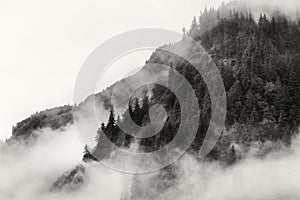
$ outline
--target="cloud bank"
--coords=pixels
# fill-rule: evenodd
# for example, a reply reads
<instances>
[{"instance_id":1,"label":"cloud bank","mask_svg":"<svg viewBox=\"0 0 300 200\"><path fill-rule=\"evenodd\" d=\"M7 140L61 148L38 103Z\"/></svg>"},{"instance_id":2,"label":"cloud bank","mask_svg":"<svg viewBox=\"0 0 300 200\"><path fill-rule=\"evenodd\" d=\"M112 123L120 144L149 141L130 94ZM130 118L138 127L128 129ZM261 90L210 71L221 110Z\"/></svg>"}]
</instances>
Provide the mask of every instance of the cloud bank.
<instances>
[{"instance_id":1,"label":"cloud bank","mask_svg":"<svg viewBox=\"0 0 300 200\"><path fill-rule=\"evenodd\" d=\"M82 147L75 133L74 127L68 127L64 132L56 132L46 129L42 130L40 134L42 135L38 143L32 147L28 148L18 148L13 151L2 151L0 154L0 199L7 200L30 200L35 199L46 200L55 199L66 200L71 199L75 200L88 199L92 199L119 200L129 189L132 182L127 180L129 176L108 168L100 164L84 164L87 172L87 180L83 186L79 190L71 192L64 191L58 192L49 192L50 185L63 173L76 165L81 158L82 154ZM293 141L291 148L272 153L263 159L253 158L248 158L233 166L228 168L223 167L217 163L204 163L188 155L186 155L176 162L176 169L177 179L174 185L161 194L155 194L156 199L173 200L233 200L237 199L250 200L275 200L280 199L287 200L300 199L300 193L299 187L300 183L300 136ZM142 176L143 184L147 185L148 179L156 174L148 175ZM155 192L153 188L148 190Z\"/></svg>"}]
</instances>

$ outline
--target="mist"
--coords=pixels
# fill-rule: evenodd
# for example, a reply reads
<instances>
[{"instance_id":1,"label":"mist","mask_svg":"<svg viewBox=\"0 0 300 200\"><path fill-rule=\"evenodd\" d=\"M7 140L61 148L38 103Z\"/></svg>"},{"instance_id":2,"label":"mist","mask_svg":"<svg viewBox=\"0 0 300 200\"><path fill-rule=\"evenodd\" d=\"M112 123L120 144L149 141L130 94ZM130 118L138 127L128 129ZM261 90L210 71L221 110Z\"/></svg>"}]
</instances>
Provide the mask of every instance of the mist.
<instances>
[{"instance_id":1,"label":"mist","mask_svg":"<svg viewBox=\"0 0 300 200\"><path fill-rule=\"evenodd\" d=\"M232 200L237 199L250 200L275 200L280 199L285 200L300 199L300 193L299 189L300 183L300 137L296 137L293 142L291 148L285 148L275 153L270 153L266 158L262 159L250 157L231 167L225 168L217 163L202 163L190 156L185 156L178 162L179 169L178 173L179 181L175 188L169 190L159 199L202 200Z\"/></svg>"},{"instance_id":2,"label":"mist","mask_svg":"<svg viewBox=\"0 0 300 200\"><path fill-rule=\"evenodd\" d=\"M80 189L73 191L50 192L49 189L51 184L66 171L75 166L80 162L82 154L82 145L77 137L74 128L71 126L64 130L55 132L49 129L44 129L39 131L40 137L39 141L33 146L28 148L22 147L15 147L12 149L0 152L0 176L1 180L0 185L0 199L7 200L26 200L39 199L43 200L58 199L66 200L69 199L91 199L120 200L126 190L132 183L128 182L128 175L113 170L97 163L83 164L86 169L86 180ZM300 198L300 193L299 189L300 181L298 177L300 173L300 136L293 140L292 146L270 154L265 158L261 158L249 157L230 167L225 167L217 163L205 162L198 160L194 157L187 154L175 163L177 178L173 187L161 194L157 194L157 199L188 200L218 200L251 199L258 200L262 199L267 200L279 199L290 200ZM149 178L155 176L155 173L140 176L146 186ZM154 191L149 187L149 192Z\"/></svg>"},{"instance_id":3,"label":"mist","mask_svg":"<svg viewBox=\"0 0 300 200\"><path fill-rule=\"evenodd\" d=\"M272 0L274 1L266 0L236 0L234 4L229 7L232 7L232 9L245 10L245 9L249 11L255 15L255 17L259 17L259 14L263 13L271 15L275 13L273 12L279 11L283 14L292 19L296 19L294 18L300 16L296 16L297 12L300 8L300 1L296 0Z\"/></svg>"},{"instance_id":4,"label":"mist","mask_svg":"<svg viewBox=\"0 0 300 200\"><path fill-rule=\"evenodd\" d=\"M59 131L53 131L49 129L45 129L38 131L39 137L38 141L33 146L29 147L18 146L11 149L3 149L0 153L0 180L0 199L5 200L29 200L38 199L42 200L63 199L97 199L101 198L110 200L119 199L121 189L120 185L122 181L120 174L101 165L97 164L83 164L86 169L87 182L80 190L71 192L61 191L63 192L50 192L50 187L53 182L66 171L77 165L81 160L83 152L83 146L80 142L73 126L69 126L65 130Z\"/></svg>"},{"instance_id":5,"label":"mist","mask_svg":"<svg viewBox=\"0 0 300 200\"><path fill-rule=\"evenodd\" d=\"M80 189L73 191L50 192L49 189L51 184L66 171L80 163L83 146L80 142L72 125L64 130L60 131L53 131L49 129L40 130L38 134L40 135L38 142L31 147L14 147L8 150L2 150L0 158L0 199L7 200L26 200L39 199L43 200L58 199L66 200L69 199L91 199L120 200L122 196L131 183L126 183L128 175L113 170L97 163L88 164L82 163L86 169L86 180ZM187 154L175 163L177 178L173 187L169 188L163 193L158 195L157 199L199 200L212 200L255 199L253 200L268 199L272 200L278 199L291 200L300 198L300 193L299 189L300 181L298 177L300 173L300 136L293 140L292 146L270 154L265 158L248 157L237 164L228 168L223 166L218 163L205 162L198 160L194 157ZM156 175L155 174L142 175L143 184L147 185L148 178Z\"/></svg>"},{"instance_id":6,"label":"mist","mask_svg":"<svg viewBox=\"0 0 300 200\"><path fill-rule=\"evenodd\" d=\"M299 9L300 7L300 2L297 0L275 0L271 1L267 0L252 0L250 1L241 1L244 3L254 9L261 9L266 11L271 10L279 10L285 13L286 14L295 14L297 9Z\"/></svg>"}]
</instances>

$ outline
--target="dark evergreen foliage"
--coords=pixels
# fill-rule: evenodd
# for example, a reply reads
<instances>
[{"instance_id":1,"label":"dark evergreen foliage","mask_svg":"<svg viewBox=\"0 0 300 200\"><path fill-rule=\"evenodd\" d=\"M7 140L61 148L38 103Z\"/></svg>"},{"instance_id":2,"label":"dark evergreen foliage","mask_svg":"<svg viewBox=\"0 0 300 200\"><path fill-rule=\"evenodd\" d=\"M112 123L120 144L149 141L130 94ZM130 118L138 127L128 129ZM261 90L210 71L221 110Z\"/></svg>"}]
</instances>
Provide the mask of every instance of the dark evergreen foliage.
<instances>
[{"instance_id":1,"label":"dark evergreen foliage","mask_svg":"<svg viewBox=\"0 0 300 200\"><path fill-rule=\"evenodd\" d=\"M56 130L73 123L73 116L72 111L73 107L68 105L60 107L45 110L45 111L38 112L34 114L22 121L17 123L12 129L12 138L8 139L6 143L9 144L13 143L17 141L25 143L29 143L33 142L36 137L34 133L36 130L49 127L50 128L54 130ZM26 139L31 139L29 140Z\"/></svg>"},{"instance_id":2,"label":"dark evergreen foliage","mask_svg":"<svg viewBox=\"0 0 300 200\"><path fill-rule=\"evenodd\" d=\"M190 30L185 32L199 41L210 54L221 72L227 94L227 110L226 126L227 130L232 130L232 135L223 136L214 150L209 156L215 159L221 159L224 148L231 149L226 161L230 163L236 160L236 154L234 146L230 147L231 142L236 142L245 145L249 145L254 141L264 142L268 140L275 141L282 141L288 144L300 122L300 36L300 27L298 21L291 21L278 13L270 17L262 14L256 21L251 13L230 11L226 16L222 10L206 9L198 20L194 18ZM148 151L156 150L168 143L173 139L180 124L180 105L172 92L161 86L155 86L152 90L151 100L147 98L141 100L135 99L130 105L127 111L137 125L144 125L149 122L148 110L151 105L158 103L164 105L169 117L162 131L155 136L139 141L143 150ZM200 147L209 123L211 108L210 97L205 84L201 76L189 63L168 52L156 50L147 63L162 63L176 68L191 84L197 95L201 111L200 126L195 140L190 150L195 152ZM111 129L120 131L112 125L114 120L109 120L104 132L117 135ZM127 135L125 139L133 142L133 138ZM175 48L177 44L169 45L169 48ZM224 144L225 137L230 141ZM120 121L127 121L124 117ZM126 142L127 147L131 142Z\"/></svg>"},{"instance_id":3,"label":"dark evergreen foliage","mask_svg":"<svg viewBox=\"0 0 300 200\"><path fill-rule=\"evenodd\" d=\"M84 162L88 163L92 161L98 161L97 158L96 158L91 154L91 150L90 149L87 145L85 145L83 155L84 153L83 160Z\"/></svg>"}]
</instances>

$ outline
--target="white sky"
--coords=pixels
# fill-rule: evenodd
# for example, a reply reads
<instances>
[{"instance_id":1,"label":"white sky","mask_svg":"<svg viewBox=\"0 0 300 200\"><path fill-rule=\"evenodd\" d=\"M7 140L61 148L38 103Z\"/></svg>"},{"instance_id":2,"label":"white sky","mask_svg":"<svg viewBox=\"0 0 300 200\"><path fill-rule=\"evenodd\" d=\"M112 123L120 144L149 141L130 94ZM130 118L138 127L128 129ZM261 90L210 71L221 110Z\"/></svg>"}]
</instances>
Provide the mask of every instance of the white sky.
<instances>
[{"instance_id":1,"label":"white sky","mask_svg":"<svg viewBox=\"0 0 300 200\"><path fill-rule=\"evenodd\" d=\"M11 134L11 127L19 121L38 111L57 106L72 103L72 96L75 80L81 65L90 53L102 42L114 35L137 28L163 28L181 32L183 26L189 26L193 16L198 15L205 6L218 6L222 0L104 0L51 0L47 1L33 0L8 0L10 1L0 0L0 90L1 94L0 105L0 138L8 138ZM132 56L134 65L142 65L150 52L145 52ZM116 77L107 83L115 81Z\"/></svg>"}]
</instances>

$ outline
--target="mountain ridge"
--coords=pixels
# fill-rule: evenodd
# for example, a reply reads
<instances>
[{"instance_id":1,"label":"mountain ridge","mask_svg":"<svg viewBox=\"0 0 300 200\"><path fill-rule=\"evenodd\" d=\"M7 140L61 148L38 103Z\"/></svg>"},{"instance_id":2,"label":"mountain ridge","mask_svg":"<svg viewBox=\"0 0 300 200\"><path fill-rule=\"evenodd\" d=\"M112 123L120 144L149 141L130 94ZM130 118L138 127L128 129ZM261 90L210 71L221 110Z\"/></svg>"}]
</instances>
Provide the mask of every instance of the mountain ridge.
<instances>
[{"instance_id":1,"label":"mountain ridge","mask_svg":"<svg viewBox=\"0 0 300 200\"><path fill-rule=\"evenodd\" d=\"M203 47L207 50L218 67L223 78L227 94L228 110L225 127L221 137L214 149L207 157L207 161L217 161L225 166L231 166L247 157L251 152L252 145L257 143L258 149L254 156L263 157L283 146L289 146L292 139L296 135L300 120L300 81L299 77L300 71L300 20L292 21L279 14L269 17L261 14L256 22L251 13L241 13L233 10L224 18L219 18L216 11L207 12L199 18L208 22L217 20L217 24L202 31L204 25L197 21L193 22L190 30L185 33L201 43ZM147 63L159 63L171 66L184 75L191 84L197 95L201 110L200 127L194 142L188 151L189 154L195 154L201 145L207 129L210 118L211 107L210 96L201 76L193 68L189 63L175 55L169 53L158 48L151 56ZM180 121L180 106L172 93L165 88L154 86L144 90L151 90L150 104L163 104L169 113L169 118L161 134L148 140L141 140L140 143L144 151L150 151L166 144L173 138ZM153 185L161 185L153 190L158 192L168 185L163 184L173 179L176 174L174 169L160 171L167 174L153 178ZM131 116L143 125L149 121L147 111L140 112L145 106L138 101L131 109ZM107 89L102 93L96 94L96 102L102 105L107 118L112 107L109 98L111 89ZM119 135L121 131L114 129L116 118L110 121L97 131L101 135L106 134ZM139 199L147 194L139 183L139 177L136 177L132 188L134 199ZM65 113L53 112L58 116L69 115L73 108L67 108ZM124 146L128 146L133 140L121 137ZM81 104L76 107L77 110L88 104L90 96ZM170 44L167 48L175 48L185 42ZM36 126L31 120L35 121L34 118L23 123ZM143 91L133 99L140 98L145 96ZM59 181L55 183L62 188L64 184ZM193 49L186 49L187 53L193 54ZM22 130L22 123L15 128ZM33 133L26 131L24 135ZM18 137L17 130L14 137ZM108 152L104 157L110 156ZM165 182L160 180L166 178Z\"/></svg>"}]
</instances>

